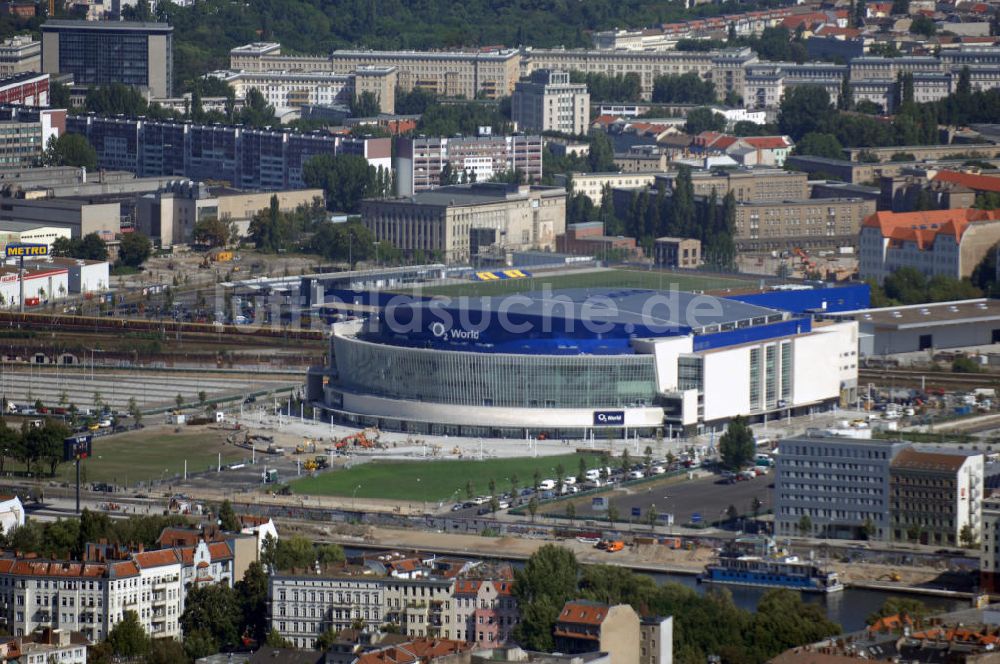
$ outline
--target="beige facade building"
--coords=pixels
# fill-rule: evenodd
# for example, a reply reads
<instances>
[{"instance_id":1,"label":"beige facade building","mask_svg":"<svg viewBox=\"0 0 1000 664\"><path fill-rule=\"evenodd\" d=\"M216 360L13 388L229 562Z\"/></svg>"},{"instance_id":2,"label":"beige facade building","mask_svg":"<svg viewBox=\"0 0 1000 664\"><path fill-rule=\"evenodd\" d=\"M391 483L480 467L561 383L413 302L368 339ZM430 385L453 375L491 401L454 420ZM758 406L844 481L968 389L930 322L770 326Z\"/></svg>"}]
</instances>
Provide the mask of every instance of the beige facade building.
<instances>
[{"instance_id":1,"label":"beige facade building","mask_svg":"<svg viewBox=\"0 0 1000 664\"><path fill-rule=\"evenodd\" d=\"M744 66L758 61L756 55L750 48L732 48L705 52L683 51L628 51L544 49L525 49L522 63L522 74L527 75L538 69L549 69L613 75L633 72L639 74L641 81L641 92L644 100L651 100L654 81L657 77L665 75L681 75L693 72L702 78L713 82L720 100L727 92L744 93Z\"/></svg>"},{"instance_id":2,"label":"beige facade building","mask_svg":"<svg viewBox=\"0 0 1000 664\"><path fill-rule=\"evenodd\" d=\"M482 51L431 52L409 51L362 51L338 50L327 56L282 55L280 44L269 42L258 42L232 49L230 53L230 69L252 72L275 70L312 72L323 71L349 75L367 67L396 68L398 85L404 92L419 88L444 96L473 99L478 97L497 98L510 95L520 75L520 53L512 48Z\"/></svg>"},{"instance_id":3,"label":"beige facade building","mask_svg":"<svg viewBox=\"0 0 1000 664\"><path fill-rule=\"evenodd\" d=\"M19 35L7 39L0 42L0 78L5 78L21 73L41 71L41 43L26 35Z\"/></svg>"},{"instance_id":4,"label":"beige facade building","mask_svg":"<svg viewBox=\"0 0 1000 664\"><path fill-rule=\"evenodd\" d=\"M261 92L267 102L279 111L311 105L347 104L369 91L379 102L381 112L391 114L395 112L395 89L398 81L396 67L363 67L349 74L320 71L226 71L215 72L211 75L231 85L238 100L244 100L251 89L256 89Z\"/></svg>"},{"instance_id":5,"label":"beige facade building","mask_svg":"<svg viewBox=\"0 0 1000 664\"><path fill-rule=\"evenodd\" d=\"M859 267L861 279L871 278L880 282L893 272L903 267L912 267L928 277L940 275L956 278L970 277L972 272L1000 240L1000 210L989 211L967 208L903 213L880 211L866 218L859 234Z\"/></svg>"},{"instance_id":6,"label":"beige facade building","mask_svg":"<svg viewBox=\"0 0 1000 664\"><path fill-rule=\"evenodd\" d=\"M740 250L761 250L784 249L792 247L824 247L845 244L853 245L864 219L875 212L876 201L857 198L829 198L825 199L800 199L765 201L739 201L736 206L735 235L734 240Z\"/></svg>"},{"instance_id":7,"label":"beige facade building","mask_svg":"<svg viewBox=\"0 0 1000 664\"><path fill-rule=\"evenodd\" d=\"M246 236L252 217L257 213L268 208L272 195L277 197L280 211L287 213L302 205L310 205L316 200L324 201L324 192L320 189L309 189L273 192L245 192L222 187L210 188L201 183L187 181L164 190L141 197L136 207L136 228L162 247L193 242L194 227L200 221L213 218L234 222L238 237Z\"/></svg>"},{"instance_id":8,"label":"beige facade building","mask_svg":"<svg viewBox=\"0 0 1000 664\"><path fill-rule=\"evenodd\" d=\"M693 238L663 237L655 239L653 250L653 256L655 264L662 267L694 269L701 265L702 260L701 241Z\"/></svg>"},{"instance_id":9,"label":"beige facade building","mask_svg":"<svg viewBox=\"0 0 1000 664\"><path fill-rule=\"evenodd\" d=\"M632 607L625 604L612 606L585 600L572 600L565 603L557 619L553 633L555 644L555 651L570 654L597 652L608 652L612 664L634 664L640 661L641 643L640 618Z\"/></svg>"},{"instance_id":10,"label":"beige facade building","mask_svg":"<svg viewBox=\"0 0 1000 664\"><path fill-rule=\"evenodd\" d=\"M709 172L701 171L692 173L692 183L695 196L710 196L714 189L719 200L732 190L737 201L778 201L809 198L808 175L803 173L770 168L755 168L753 169L727 170L723 172ZM654 184L658 186L661 182L672 190L675 186L677 172L656 175Z\"/></svg>"},{"instance_id":11,"label":"beige facade building","mask_svg":"<svg viewBox=\"0 0 1000 664\"><path fill-rule=\"evenodd\" d=\"M616 189L640 189L652 185L657 177L653 172L626 173L585 173L575 172L570 174L569 182L565 174L555 174L554 179L556 184L565 188L569 188L571 180L573 193L581 193L587 196L596 207L602 204L605 188Z\"/></svg>"},{"instance_id":12,"label":"beige facade building","mask_svg":"<svg viewBox=\"0 0 1000 664\"><path fill-rule=\"evenodd\" d=\"M411 197L384 200L369 199L362 202L363 223L374 233L376 240L389 242L407 254L421 252L448 263L465 262L477 257L499 258L512 251L533 250L555 250L556 236L565 232L566 192L564 188L496 183L478 183L469 185L453 185L418 193Z\"/></svg>"},{"instance_id":13,"label":"beige facade building","mask_svg":"<svg viewBox=\"0 0 1000 664\"><path fill-rule=\"evenodd\" d=\"M571 83L569 71L537 70L530 75L529 80L517 83L512 99L512 118L521 131L552 131L577 135L586 133L589 121L590 105L590 96L584 83Z\"/></svg>"},{"instance_id":14,"label":"beige facade building","mask_svg":"<svg viewBox=\"0 0 1000 664\"><path fill-rule=\"evenodd\" d=\"M981 508L984 480L984 459L982 454L939 453L920 451L910 448L902 451L894 457L890 465L890 522L891 536L894 541L917 541L923 544L942 546L957 546L963 544L962 530L968 526L968 534L973 542L979 541L982 525Z\"/></svg>"}]
</instances>

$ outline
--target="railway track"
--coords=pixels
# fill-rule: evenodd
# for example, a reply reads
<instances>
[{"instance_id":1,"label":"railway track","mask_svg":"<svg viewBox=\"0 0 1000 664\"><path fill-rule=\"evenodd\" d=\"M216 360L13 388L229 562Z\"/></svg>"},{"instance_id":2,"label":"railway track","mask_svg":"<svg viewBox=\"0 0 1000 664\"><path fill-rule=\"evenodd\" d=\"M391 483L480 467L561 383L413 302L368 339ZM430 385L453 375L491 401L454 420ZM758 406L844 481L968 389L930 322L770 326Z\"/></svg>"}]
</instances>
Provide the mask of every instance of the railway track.
<instances>
[{"instance_id":1,"label":"railway track","mask_svg":"<svg viewBox=\"0 0 1000 664\"><path fill-rule=\"evenodd\" d=\"M325 337L324 331L308 329L290 329L279 326L240 326L217 323L199 323L132 318L80 316L50 313L6 312L0 312L0 328L22 328L32 330L47 330L116 333L129 332L144 332L157 333L167 336L183 335L188 338L199 338L216 339L226 335L230 340L237 339L253 340L258 339L314 341L322 341Z\"/></svg>"},{"instance_id":2,"label":"railway track","mask_svg":"<svg viewBox=\"0 0 1000 664\"><path fill-rule=\"evenodd\" d=\"M882 384L889 382L899 385L913 385L918 387L922 385L928 387L948 385L972 387L1000 385L1000 375L991 373L975 374L964 374L939 371L924 371L893 369L881 369L861 368L859 372L859 384L870 382Z\"/></svg>"}]
</instances>

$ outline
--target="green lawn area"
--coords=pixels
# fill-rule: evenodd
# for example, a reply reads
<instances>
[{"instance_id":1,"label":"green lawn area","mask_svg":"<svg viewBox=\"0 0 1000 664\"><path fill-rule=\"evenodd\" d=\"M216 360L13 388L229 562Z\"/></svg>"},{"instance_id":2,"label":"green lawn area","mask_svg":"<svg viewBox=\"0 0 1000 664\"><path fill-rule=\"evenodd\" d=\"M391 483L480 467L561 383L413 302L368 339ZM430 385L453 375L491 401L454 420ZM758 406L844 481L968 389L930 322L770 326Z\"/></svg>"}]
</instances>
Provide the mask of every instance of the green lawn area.
<instances>
[{"instance_id":1,"label":"green lawn area","mask_svg":"<svg viewBox=\"0 0 1000 664\"><path fill-rule=\"evenodd\" d=\"M295 481L291 485L296 494L352 496L357 488L357 498L426 501L464 500L466 496L466 482L473 481L475 495L488 495L490 479L495 479L498 493L510 491L512 478L516 473L519 487L531 486L535 469L539 470L542 479L556 479L556 467L561 463L567 475L576 475L579 469L579 459L584 457L589 467L597 466L600 460L598 455L571 454L566 455L531 458L413 462L388 462L374 461L358 465L350 469L333 471Z\"/></svg>"},{"instance_id":2,"label":"green lawn area","mask_svg":"<svg viewBox=\"0 0 1000 664\"><path fill-rule=\"evenodd\" d=\"M175 433L157 428L98 438L93 441L93 457L82 461L80 478L85 482L110 482L133 485L140 481L165 478L182 474L186 459L189 474L215 468L221 451L223 464L235 462L249 455L246 450L225 443L225 432L200 428L196 431L185 431ZM57 467L57 480L75 482L74 463L65 463ZM23 465L8 462L8 468L15 471L23 471Z\"/></svg>"},{"instance_id":3,"label":"green lawn area","mask_svg":"<svg viewBox=\"0 0 1000 664\"><path fill-rule=\"evenodd\" d=\"M709 274L682 273L613 269L570 274L546 275L524 279L514 279L485 282L474 282L419 289L419 293L424 295L475 296L495 295L540 290L547 284L552 289L600 287L619 288L641 288L661 290L675 289L685 291L753 287L757 282L753 279L738 277L721 277Z\"/></svg>"}]
</instances>

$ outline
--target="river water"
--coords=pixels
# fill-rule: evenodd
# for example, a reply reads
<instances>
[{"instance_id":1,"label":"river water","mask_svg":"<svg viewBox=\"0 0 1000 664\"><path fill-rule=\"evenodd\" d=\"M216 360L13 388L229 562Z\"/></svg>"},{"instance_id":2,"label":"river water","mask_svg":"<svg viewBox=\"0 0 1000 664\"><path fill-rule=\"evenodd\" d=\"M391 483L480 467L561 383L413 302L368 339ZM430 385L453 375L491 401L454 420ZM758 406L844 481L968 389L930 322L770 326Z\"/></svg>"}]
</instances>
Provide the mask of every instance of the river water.
<instances>
[{"instance_id":1,"label":"river water","mask_svg":"<svg viewBox=\"0 0 1000 664\"><path fill-rule=\"evenodd\" d=\"M900 595L917 598L938 614L970 607L971 600L956 599L854 588L849 588L840 592L827 594L813 593L801 593L804 602L819 604L825 608L828 618L840 624L844 632L857 631L865 627L865 620L868 615L880 608L887 598ZM703 584L698 582L695 575L650 572L639 570L636 572L653 577L658 583L677 583L703 593L716 589L725 588L730 592L736 605L750 611L755 611L760 598L768 589L733 585ZM348 559L355 558L378 547L367 548L346 546L345 551ZM509 560L510 565L516 568L524 565L524 560ZM469 555L451 554L465 559Z\"/></svg>"},{"instance_id":2,"label":"river water","mask_svg":"<svg viewBox=\"0 0 1000 664\"><path fill-rule=\"evenodd\" d=\"M868 615L879 609L888 597L893 596L893 593L875 590L849 588L840 592L827 594L813 593L801 593L804 602L818 604L824 607L829 618L840 624L845 632L857 631L865 627L865 620ZM673 582L692 588L702 593L712 589L725 588L731 593L737 606L754 612L759 601L767 589L732 585L704 584L698 583L695 576L674 574L653 573L649 574L660 583ZM946 612L971 606L971 600L952 599L932 596L914 595L905 595L918 599L936 612Z\"/></svg>"}]
</instances>

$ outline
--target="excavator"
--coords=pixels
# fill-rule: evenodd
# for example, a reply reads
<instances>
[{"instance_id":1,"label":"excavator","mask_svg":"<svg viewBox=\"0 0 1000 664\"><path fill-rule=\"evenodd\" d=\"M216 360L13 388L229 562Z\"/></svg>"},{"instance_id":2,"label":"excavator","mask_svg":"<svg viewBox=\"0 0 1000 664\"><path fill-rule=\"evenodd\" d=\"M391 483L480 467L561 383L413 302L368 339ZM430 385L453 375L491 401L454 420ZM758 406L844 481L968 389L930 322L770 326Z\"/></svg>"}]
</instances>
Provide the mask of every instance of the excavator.
<instances>
[{"instance_id":1,"label":"excavator","mask_svg":"<svg viewBox=\"0 0 1000 664\"><path fill-rule=\"evenodd\" d=\"M877 577L876 581L884 580L888 580L894 582L901 582L901 575L897 571L893 571Z\"/></svg>"},{"instance_id":2,"label":"excavator","mask_svg":"<svg viewBox=\"0 0 1000 664\"><path fill-rule=\"evenodd\" d=\"M375 446L375 442L367 437L365 430L342 438L334 446L339 450L351 445L367 448L371 448Z\"/></svg>"}]
</instances>

